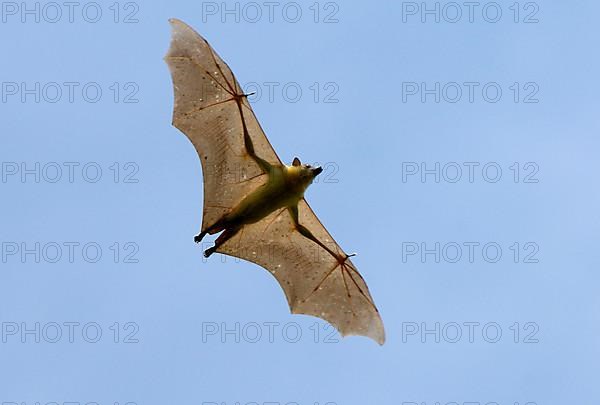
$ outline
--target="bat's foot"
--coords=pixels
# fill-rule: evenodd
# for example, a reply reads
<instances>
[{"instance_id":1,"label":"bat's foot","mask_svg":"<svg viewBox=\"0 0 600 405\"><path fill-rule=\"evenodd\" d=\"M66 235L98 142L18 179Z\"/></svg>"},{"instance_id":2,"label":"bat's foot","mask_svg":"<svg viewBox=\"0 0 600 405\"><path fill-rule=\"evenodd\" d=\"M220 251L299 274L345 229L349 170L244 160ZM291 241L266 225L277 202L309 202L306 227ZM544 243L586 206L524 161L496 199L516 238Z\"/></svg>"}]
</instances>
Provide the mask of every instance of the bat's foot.
<instances>
[{"instance_id":1,"label":"bat's foot","mask_svg":"<svg viewBox=\"0 0 600 405\"><path fill-rule=\"evenodd\" d=\"M196 243L200 243L203 238L206 234L206 232L202 232L194 236L194 242Z\"/></svg>"},{"instance_id":2,"label":"bat's foot","mask_svg":"<svg viewBox=\"0 0 600 405\"><path fill-rule=\"evenodd\" d=\"M211 256L216 250L216 247L214 246L204 251L204 257L207 258Z\"/></svg>"}]
</instances>

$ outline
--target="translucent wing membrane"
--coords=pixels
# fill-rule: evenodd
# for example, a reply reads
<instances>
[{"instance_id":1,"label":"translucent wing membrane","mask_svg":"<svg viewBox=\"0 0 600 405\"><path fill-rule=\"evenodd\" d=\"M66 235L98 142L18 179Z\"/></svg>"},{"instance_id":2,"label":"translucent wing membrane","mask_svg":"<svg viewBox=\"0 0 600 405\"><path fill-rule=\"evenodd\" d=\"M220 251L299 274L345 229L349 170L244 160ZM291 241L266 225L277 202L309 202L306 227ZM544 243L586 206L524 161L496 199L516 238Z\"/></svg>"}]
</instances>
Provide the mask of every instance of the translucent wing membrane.
<instances>
[{"instance_id":1,"label":"translucent wing membrane","mask_svg":"<svg viewBox=\"0 0 600 405\"><path fill-rule=\"evenodd\" d=\"M189 138L200 156L204 178L204 209L202 231L213 224L260 184L264 183L266 176L245 151L243 135L242 117L238 107L239 102L243 107L243 115L257 154L272 164L282 164L266 137L245 98L235 98L242 94L240 86L230 69L203 38L183 22L172 18L172 39L170 48L165 58L172 74L175 98L173 118L173 124Z\"/></svg>"},{"instance_id":2,"label":"translucent wing membrane","mask_svg":"<svg viewBox=\"0 0 600 405\"><path fill-rule=\"evenodd\" d=\"M380 344L384 343L385 337L383 325L365 282L349 258L342 264L327 251L295 230L295 226L287 209L282 209L254 224L248 225L216 251L256 263L268 270L277 280L283 289L292 312L316 316L326 320L337 328L342 335L364 335L372 338ZM342 253L341 249L322 225L308 204L303 199L298 206L300 221L331 250Z\"/></svg>"}]
</instances>

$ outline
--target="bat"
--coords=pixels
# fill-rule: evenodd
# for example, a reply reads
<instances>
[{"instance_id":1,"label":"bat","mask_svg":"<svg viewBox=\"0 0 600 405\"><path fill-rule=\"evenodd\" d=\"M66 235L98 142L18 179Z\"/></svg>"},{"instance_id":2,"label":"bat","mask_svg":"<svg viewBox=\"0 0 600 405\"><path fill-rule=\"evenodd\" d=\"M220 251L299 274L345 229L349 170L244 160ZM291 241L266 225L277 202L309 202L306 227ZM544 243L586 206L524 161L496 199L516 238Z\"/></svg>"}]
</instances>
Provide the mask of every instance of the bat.
<instances>
[{"instance_id":1,"label":"bat","mask_svg":"<svg viewBox=\"0 0 600 405\"><path fill-rule=\"evenodd\" d=\"M382 345L385 339L383 323L364 280L346 253L339 246L322 224L304 198L304 191L324 169L303 163L296 157L290 166L283 164L270 144L257 119L245 94L231 70L204 38L182 21L171 18L172 38L165 60L170 70L174 89L173 125L187 136L197 151L202 164L204 200L201 232L193 238L199 244L205 235L220 233L213 246L204 251L205 258L216 252L250 261L268 270L275 278L283 289L292 313L310 315L324 319L335 327L342 335L360 335L369 337Z\"/></svg>"}]
</instances>

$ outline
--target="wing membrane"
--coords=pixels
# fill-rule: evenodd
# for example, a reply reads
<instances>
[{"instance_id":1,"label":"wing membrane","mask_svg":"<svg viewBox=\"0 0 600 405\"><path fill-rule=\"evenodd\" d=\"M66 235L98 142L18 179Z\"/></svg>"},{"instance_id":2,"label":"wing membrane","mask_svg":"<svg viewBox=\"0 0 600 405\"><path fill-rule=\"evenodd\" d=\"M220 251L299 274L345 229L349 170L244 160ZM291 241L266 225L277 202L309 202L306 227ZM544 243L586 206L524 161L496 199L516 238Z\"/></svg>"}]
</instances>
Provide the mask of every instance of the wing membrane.
<instances>
[{"instance_id":1,"label":"wing membrane","mask_svg":"<svg viewBox=\"0 0 600 405\"><path fill-rule=\"evenodd\" d=\"M349 258L343 266L328 252L296 231L291 217L286 208L282 209L254 224L245 226L240 232L216 250L216 251L253 262L265 268L273 275L284 290L291 312L315 316L326 320L336 327L342 335L364 335L372 338L382 345L385 340L383 324L365 282ZM298 206L300 220L307 228L333 251L342 253L342 250L320 222L306 201L302 200Z\"/></svg>"},{"instance_id":2,"label":"wing membrane","mask_svg":"<svg viewBox=\"0 0 600 405\"><path fill-rule=\"evenodd\" d=\"M242 119L238 103L243 106L243 116L257 154L272 164L281 164L281 162L267 139L246 98L235 98L243 93L231 70L206 41L189 26L179 20L171 19L172 39L170 48L165 59L171 71L175 97L173 119L173 124L187 136L195 147L202 163L204 182L204 207L202 231L209 227L259 185L266 181L266 176L246 152L244 147Z\"/></svg>"}]
</instances>

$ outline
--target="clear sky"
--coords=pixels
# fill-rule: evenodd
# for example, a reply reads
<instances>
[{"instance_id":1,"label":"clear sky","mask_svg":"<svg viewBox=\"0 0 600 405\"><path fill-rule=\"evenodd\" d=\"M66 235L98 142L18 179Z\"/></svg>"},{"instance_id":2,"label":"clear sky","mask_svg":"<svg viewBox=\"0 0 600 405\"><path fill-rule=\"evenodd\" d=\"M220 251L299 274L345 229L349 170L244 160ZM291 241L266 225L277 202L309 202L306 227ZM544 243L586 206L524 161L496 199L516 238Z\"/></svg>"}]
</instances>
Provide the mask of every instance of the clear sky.
<instances>
[{"instance_id":1,"label":"clear sky","mask_svg":"<svg viewBox=\"0 0 600 405\"><path fill-rule=\"evenodd\" d=\"M598 1L569 2L415 2L324 2L272 3L196 2L0 3L1 144L0 403L197 404L207 403L388 404L594 404L599 396L598 205L599 102ZM384 321L388 340L383 347L364 337L340 338L326 323L313 317L290 315L282 290L267 272L255 265L215 255L206 263L192 239L201 222L202 178L197 153L184 135L170 125L173 99L170 74L162 58L169 46L169 17L181 18L203 34L232 68L241 83L257 93L252 101L257 115L281 159L322 163L326 170L306 194L314 209L345 251L359 253L354 261L366 280Z\"/></svg>"}]
</instances>

